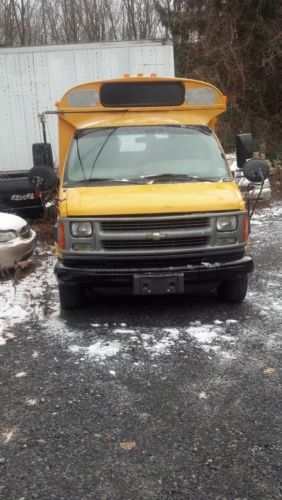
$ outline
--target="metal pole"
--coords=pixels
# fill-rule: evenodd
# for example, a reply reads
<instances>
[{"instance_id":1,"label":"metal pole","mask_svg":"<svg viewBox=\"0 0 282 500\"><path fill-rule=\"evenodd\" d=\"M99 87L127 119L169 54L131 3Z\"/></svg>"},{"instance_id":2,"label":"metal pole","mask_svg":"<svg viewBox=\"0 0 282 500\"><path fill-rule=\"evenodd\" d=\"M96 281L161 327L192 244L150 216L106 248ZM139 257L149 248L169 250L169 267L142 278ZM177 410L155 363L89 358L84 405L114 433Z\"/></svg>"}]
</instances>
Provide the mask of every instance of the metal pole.
<instances>
[{"instance_id":1,"label":"metal pole","mask_svg":"<svg viewBox=\"0 0 282 500\"><path fill-rule=\"evenodd\" d=\"M45 113L41 113L40 115L39 113L39 117L41 125L42 125L43 139L44 144L48 143L47 142L46 127L46 118Z\"/></svg>"}]
</instances>

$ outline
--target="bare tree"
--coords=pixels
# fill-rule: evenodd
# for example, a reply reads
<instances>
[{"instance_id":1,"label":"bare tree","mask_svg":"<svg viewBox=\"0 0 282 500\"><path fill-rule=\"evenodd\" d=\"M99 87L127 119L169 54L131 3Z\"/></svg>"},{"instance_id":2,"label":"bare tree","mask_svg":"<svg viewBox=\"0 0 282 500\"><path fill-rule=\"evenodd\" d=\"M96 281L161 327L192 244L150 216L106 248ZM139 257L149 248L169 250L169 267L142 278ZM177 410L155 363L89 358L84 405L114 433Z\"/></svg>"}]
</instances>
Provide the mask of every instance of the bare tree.
<instances>
[{"instance_id":1,"label":"bare tree","mask_svg":"<svg viewBox=\"0 0 282 500\"><path fill-rule=\"evenodd\" d=\"M153 0L0 0L0 45L20 45L58 43L73 43L91 41L143 39L156 37L163 32Z\"/></svg>"}]
</instances>

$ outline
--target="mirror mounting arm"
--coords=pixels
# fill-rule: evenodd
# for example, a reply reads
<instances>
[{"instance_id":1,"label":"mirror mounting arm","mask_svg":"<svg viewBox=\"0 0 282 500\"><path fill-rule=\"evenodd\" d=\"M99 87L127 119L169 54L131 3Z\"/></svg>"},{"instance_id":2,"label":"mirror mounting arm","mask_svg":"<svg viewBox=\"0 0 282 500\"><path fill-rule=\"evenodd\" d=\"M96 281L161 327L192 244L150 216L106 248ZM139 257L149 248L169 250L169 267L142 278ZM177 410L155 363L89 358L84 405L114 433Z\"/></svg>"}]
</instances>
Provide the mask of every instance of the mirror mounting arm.
<instances>
[{"instance_id":1,"label":"mirror mounting arm","mask_svg":"<svg viewBox=\"0 0 282 500\"><path fill-rule=\"evenodd\" d=\"M249 215L250 220L251 220L255 210L258 202L260 198L264 185L265 179L262 180L262 181L260 190L254 202L254 204L251 213ZM249 214L250 205L248 202L248 212Z\"/></svg>"},{"instance_id":2,"label":"mirror mounting arm","mask_svg":"<svg viewBox=\"0 0 282 500\"><path fill-rule=\"evenodd\" d=\"M256 199L255 199L253 207L250 214L250 198L248 195L248 206L247 206L250 219L252 218L254 212L260 197L264 184L265 180L269 177L269 166L265 161L256 159L251 159L246 161L243 167L243 171L245 176L247 180L249 180L251 184L261 184L259 193Z\"/></svg>"}]
</instances>

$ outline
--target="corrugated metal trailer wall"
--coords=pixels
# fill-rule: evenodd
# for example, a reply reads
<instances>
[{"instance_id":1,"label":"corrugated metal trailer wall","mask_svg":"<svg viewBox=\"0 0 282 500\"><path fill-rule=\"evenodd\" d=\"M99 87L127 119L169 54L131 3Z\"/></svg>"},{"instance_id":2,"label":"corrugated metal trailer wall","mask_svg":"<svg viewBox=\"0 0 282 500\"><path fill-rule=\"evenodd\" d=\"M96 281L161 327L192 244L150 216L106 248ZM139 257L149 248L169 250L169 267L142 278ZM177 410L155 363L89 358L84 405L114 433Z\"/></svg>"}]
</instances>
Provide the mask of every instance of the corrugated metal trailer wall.
<instances>
[{"instance_id":1,"label":"corrugated metal trailer wall","mask_svg":"<svg viewBox=\"0 0 282 500\"><path fill-rule=\"evenodd\" d=\"M135 74L141 72L148 74L155 72L160 76L174 76L174 64L173 47L171 41L111 42L45 46L0 49L0 172L27 171L32 165L31 147L34 142L42 142L42 133L38 115L48 109L55 109L54 104L68 89L77 84L93 80L122 76L123 73ZM48 139L52 144L55 157L57 153L57 117L48 116L47 131Z\"/></svg>"}]
</instances>

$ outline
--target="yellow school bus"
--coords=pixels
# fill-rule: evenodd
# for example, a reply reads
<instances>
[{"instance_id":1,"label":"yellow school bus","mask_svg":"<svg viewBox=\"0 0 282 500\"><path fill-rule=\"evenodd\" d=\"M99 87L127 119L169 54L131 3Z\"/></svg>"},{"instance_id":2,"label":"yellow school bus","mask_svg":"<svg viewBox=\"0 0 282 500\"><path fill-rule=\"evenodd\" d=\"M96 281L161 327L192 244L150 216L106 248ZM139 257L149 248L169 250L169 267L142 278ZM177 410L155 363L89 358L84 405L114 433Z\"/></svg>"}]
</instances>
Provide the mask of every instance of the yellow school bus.
<instances>
[{"instance_id":1,"label":"yellow school bus","mask_svg":"<svg viewBox=\"0 0 282 500\"><path fill-rule=\"evenodd\" d=\"M141 295L174 294L206 289L216 289L219 299L234 302L242 302L247 292L248 275L253 269L253 260L247 253L249 218L242 195L232 176L223 151L215 132L217 117L226 110L226 99L218 89L208 83L180 78L160 78L153 74L149 77L141 75L79 85L69 90L57 104L59 139L59 211L56 248L58 259L55 270L58 282L61 307L66 310L82 304L85 290L90 287L98 293L108 292ZM42 181L46 189L55 183L54 174L50 167L36 166L33 173L33 183ZM243 164L251 157L250 134L238 136L237 160ZM251 175L258 175L257 160L251 160Z\"/></svg>"}]
</instances>

